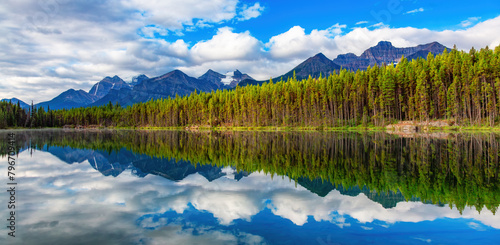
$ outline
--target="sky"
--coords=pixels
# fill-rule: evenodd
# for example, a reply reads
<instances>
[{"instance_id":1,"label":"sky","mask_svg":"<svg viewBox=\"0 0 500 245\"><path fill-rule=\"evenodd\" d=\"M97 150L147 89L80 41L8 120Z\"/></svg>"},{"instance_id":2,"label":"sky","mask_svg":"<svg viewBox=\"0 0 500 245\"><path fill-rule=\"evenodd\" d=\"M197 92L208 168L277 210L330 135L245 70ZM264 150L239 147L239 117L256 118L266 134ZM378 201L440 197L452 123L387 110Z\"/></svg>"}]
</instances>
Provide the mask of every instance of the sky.
<instances>
[{"instance_id":1,"label":"sky","mask_svg":"<svg viewBox=\"0 0 500 245\"><path fill-rule=\"evenodd\" d=\"M352 53L359 55L365 50L383 40L392 42L395 47L407 47L437 41L448 47L456 45L458 49L467 51L472 47L479 49L487 46L494 48L500 44L500 3L496 0L459 1L385 0L378 1L282 0L265 1L259 0L154 0L150 1L132 0L5 0L0 5L0 98L18 98L28 103L47 101L70 88L88 91L93 85L107 76L117 75L129 83L135 75L144 74L152 78L178 69L195 78L211 69L223 74L237 69L257 79L266 79L284 74L309 57L321 52L332 60L339 54Z\"/></svg>"}]
</instances>

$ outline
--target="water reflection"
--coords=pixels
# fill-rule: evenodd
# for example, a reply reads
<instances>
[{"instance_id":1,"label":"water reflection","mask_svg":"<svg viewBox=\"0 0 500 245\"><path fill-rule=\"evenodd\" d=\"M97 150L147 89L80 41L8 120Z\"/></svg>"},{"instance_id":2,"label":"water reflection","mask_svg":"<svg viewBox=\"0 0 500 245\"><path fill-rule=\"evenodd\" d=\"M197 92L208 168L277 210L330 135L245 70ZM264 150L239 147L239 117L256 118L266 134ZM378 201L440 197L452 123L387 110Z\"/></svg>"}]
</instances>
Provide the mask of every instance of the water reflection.
<instances>
[{"instance_id":1,"label":"water reflection","mask_svg":"<svg viewBox=\"0 0 500 245\"><path fill-rule=\"evenodd\" d=\"M294 244L313 243L324 244L403 243L457 243L466 244L499 242L500 217L488 209L477 210L474 206L459 208L420 202L418 196L407 198L399 191L381 190L377 192L366 186L335 185L326 179L305 177L289 178L292 174L272 176L264 170L246 171L230 165L193 164L187 160L163 157L123 148L107 148L75 147L73 143L58 144L63 140L52 135L49 142L38 143L34 149L26 148L19 154L18 161L23 166L19 173L19 183L23 191L19 193L19 232L17 240L8 240L2 235L0 241L14 241L19 244L205 244ZM26 137L33 143L43 136L31 135ZM7 211L3 204L0 210L3 216ZM84 136L95 141L97 135Z\"/></svg>"}]
</instances>

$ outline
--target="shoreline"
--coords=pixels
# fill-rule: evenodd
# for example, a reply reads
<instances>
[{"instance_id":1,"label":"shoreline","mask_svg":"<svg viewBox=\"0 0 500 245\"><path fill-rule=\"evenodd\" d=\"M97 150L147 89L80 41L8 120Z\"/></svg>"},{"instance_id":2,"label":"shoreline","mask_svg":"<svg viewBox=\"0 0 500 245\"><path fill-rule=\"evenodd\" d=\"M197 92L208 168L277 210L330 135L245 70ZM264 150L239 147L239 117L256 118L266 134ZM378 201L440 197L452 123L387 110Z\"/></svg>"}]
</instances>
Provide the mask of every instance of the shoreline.
<instances>
[{"instance_id":1,"label":"shoreline","mask_svg":"<svg viewBox=\"0 0 500 245\"><path fill-rule=\"evenodd\" d=\"M362 126L348 127L350 126L340 127L305 126L283 126L279 127L273 126L262 126L254 127L250 126L246 127L211 127L207 126L173 127L152 127L148 126L134 127L87 127L74 128L56 127L34 128L10 128L0 129L1 130L31 130L54 129L59 129L71 131L90 131L113 130L144 130L159 131L163 130L176 131L189 131L193 132L200 131L251 131L274 132L384 132L397 135L406 134L416 135L432 133L456 133L479 132L500 132L500 126L495 126L491 127L487 126L455 126L431 127L427 128L423 131L415 132L409 132L402 130L395 130L387 129L389 125L381 127L369 126L366 127Z\"/></svg>"}]
</instances>

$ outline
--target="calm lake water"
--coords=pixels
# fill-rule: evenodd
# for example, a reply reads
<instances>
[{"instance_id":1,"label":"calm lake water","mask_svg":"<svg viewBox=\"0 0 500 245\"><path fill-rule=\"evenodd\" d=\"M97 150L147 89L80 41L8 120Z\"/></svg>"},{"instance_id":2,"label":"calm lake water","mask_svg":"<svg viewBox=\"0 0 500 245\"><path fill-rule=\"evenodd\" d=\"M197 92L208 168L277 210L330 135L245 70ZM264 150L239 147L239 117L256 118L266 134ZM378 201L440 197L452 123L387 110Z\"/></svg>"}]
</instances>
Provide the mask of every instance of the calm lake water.
<instances>
[{"instance_id":1,"label":"calm lake water","mask_svg":"<svg viewBox=\"0 0 500 245\"><path fill-rule=\"evenodd\" d=\"M36 130L32 131L0 131L2 159L2 186L8 190L7 167L8 133L15 133L16 163L16 217L15 238L8 236L9 193L1 195L0 216L5 224L1 227L0 244L374 244L500 244L500 215L496 214L500 205L499 157L500 134L455 134L424 138L401 138L383 133L259 132L95 131Z\"/></svg>"}]
</instances>

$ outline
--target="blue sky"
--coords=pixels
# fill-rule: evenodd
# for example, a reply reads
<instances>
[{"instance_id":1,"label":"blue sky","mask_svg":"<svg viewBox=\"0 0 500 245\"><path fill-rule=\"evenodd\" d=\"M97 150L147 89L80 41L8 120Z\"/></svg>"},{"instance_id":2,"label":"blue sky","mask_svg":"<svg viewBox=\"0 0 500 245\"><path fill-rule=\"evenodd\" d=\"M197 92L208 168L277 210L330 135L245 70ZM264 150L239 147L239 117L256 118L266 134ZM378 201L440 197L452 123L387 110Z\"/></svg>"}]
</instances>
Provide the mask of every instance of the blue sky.
<instances>
[{"instance_id":1,"label":"blue sky","mask_svg":"<svg viewBox=\"0 0 500 245\"><path fill-rule=\"evenodd\" d=\"M471 25L476 23L481 19L490 19L500 15L500 3L496 1L478 1L473 4L467 3L456 3L456 1L362 1L337 1L319 0L299 1L274 0L259 3L264 9L259 17L242 22L230 23L236 31L242 31L249 30L258 40L268 40L274 35L288 31L292 27L298 25L302 27L308 32L314 29L326 29L338 23L347 25L347 29L359 27L369 27L381 22L392 27L406 27L425 28L433 30L457 30L463 28L462 21L466 21L472 17L480 17L478 21L470 21ZM192 34L187 32L186 37L192 41L209 38L216 32L208 32L201 30ZM243 4L252 5L259 1L239 1ZM227 22L219 25L226 26ZM386 13L391 14L388 18Z\"/></svg>"},{"instance_id":2,"label":"blue sky","mask_svg":"<svg viewBox=\"0 0 500 245\"><path fill-rule=\"evenodd\" d=\"M459 49L466 50L488 46L495 47L500 43L500 2L491 0L481 1L420 1L416 0L340 1L314 0L305 1L209 0L170 0L166 1L114 0L91 1L75 0L24 0L20 1L6 1L0 7L0 98L17 97L29 103L48 100L70 88L88 90L105 76L117 75L127 81L140 74L152 77L161 75L175 69L179 69L196 78L209 69L224 73L237 69L257 79L266 79L285 73L307 58L321 52L332 60L339 54L351 52L359 55L365 50L382 40L391 41L395 47L405 47L437 41L449 47L456 44Z\"/></svg>"}]
</instances>

